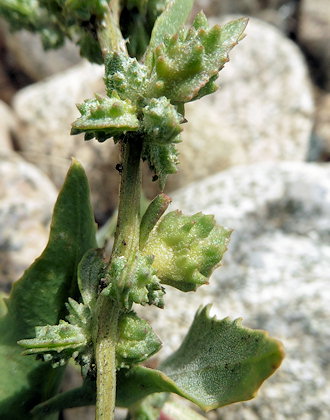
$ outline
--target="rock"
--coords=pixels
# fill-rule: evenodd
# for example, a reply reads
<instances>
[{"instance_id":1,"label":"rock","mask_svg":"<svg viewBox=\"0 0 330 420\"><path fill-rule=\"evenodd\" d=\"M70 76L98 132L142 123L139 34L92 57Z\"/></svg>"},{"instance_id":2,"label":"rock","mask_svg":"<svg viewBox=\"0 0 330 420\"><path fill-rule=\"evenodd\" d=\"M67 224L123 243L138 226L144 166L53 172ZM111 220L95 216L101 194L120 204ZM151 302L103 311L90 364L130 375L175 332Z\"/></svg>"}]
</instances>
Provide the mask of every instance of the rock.
<instances>
[{"instance_id":1,"label":"rock","mask_svg":"<svg viewBox=\"0 0 330 420\"><path fill-rule=\"evenodd\" d=\"M15 89L9 76L5 65L4 62L5 61L3 55L1 41L1 31L0 34L0 52L1 56L0 67L0 84L1 88L0 93L0 100L4 101L8 104L11 100L11 99L15 93Z\"/></svg>"},{"instance_id":2,"label":"rock","mask_svg":"<svg viewBox=\"0 0 330 420\"><path fill-rule=\"evenodd\" d=\"M265 21L274 25L286 33L291 33L296 31L296 15L298 11L299 4L299 0L265 0L261 1L257 0L224 0L220 1L214 0L197 0L195 3L194 12L197 12L202 9L206 14L208 16L215 16L217 17L228 14L239 14L257 17Z\"/></svg>"},{"instance_id":3,"label":"rock","mask_svg":"<svg viewBox=\"0 0 330 420\"><path fill-rule=\"evenodd\" d=\"M22 155L29 161L35 164L45 172L59 188L62 184L73 155L81 161L87 172L91 185L93 202L97 204L97 215L106 213L108 209L114 207L112 200L118 189L119 176L114 166L118 161L118 152L111 140L101 144L94 140L85 143L82 135L76 136L70 136L71 123L80 115L75 105L91 97L96 93L103 93L103 67L83 62L75 67L41 82L32 85L19 91L12 102L20 124L16 132L17 139Z\"/></svg>"},{"instance_id":4,"label":"rock","mask_svg":"<svg viewBox=\"0 0 330 420\"><path fill-rule=\"evenodd\" d=\"M315 131L317 135L320 140L322 150L325 158L329 160L330 154L330 93L320 95L320 96L317 102L317 107L315 127Z\"/></svg>"},{"instance_id":5,"label":"rock","mask_svg":"<svg viewBox=\"0 0 330 420\"><path fill-rule=\"evenodd\" d=\"M15 116L11 110L4 102L0 100L0 152L4 153L6 151L10 151L13 149L11 137L11 133L14 129L16 122Z\"/></svg>"},{"instance_id":6,"label":"rock","mask_svg":"<svg viewBox=\"0 0 330 420\"><path fill-rule=\"evenodd\" d=\"M33 80L39 80L65 70L81 61L79 50L75 44L67 41L64 46L58 49L49 50L45 51L39 35L31 33L25 30L15 32L11 32L5 22L1 21L4 31L6 46L9 52L12 61Z\"/></svg>"},{"instance_id":7,"label":"rock","mask_svg":"<svg viewBox=\"0 0 330 420\"><path fill-rule=\"evenodd\" d=\"M246 403L223 408L218 412L220 420L281 420L285 419L296 420L327 420L330 407L330 384L328 380L330 372L329 286L330 256L330 165L287 162L274 164L270 163L233 168L193 184L173 194L174 202L172 209L178 208L187 213L202 212L215 215L218 223L235 229L222 267L213 274L209 286L202 287L195 293L184 294L167 286L164 312L155 308L145 309L144 314L150 321L165 344L160 359L179 346L198 306L213 302L213 313L222 318L228 316L232 318L243 317L243 325L266 330L273 336L279 338L284 344L286 357L279 371L264 384L256 399Z\"/></svg>"},{"instance_id":8,"label":"rock","mask_svg":"<svg viewBox=\"0 0 330 420\"><path fill-rule=\"evenodd\" d=\"M300 20L298 36L298 40L310 60L311 69L311 73L321 87L329 91L330 89L330 47L330 4L328 0L303 0L300 15Z\"/></svg>"},{"instance_id":9,"label":"rock","mask_svg":"<svg viewBox=\"0 0 330 420\"><path fill-rule=\"evenodd\" d=\"M181 165L179 171L179 176L169 177L169 190L186 185L191 182L235 165L266 161L289 160L302 160L306 158L310 136L313 124L313 100L306 66L301 53L295 44L270 25L253 18L249 21L246 32L248 36L230 53L230 61L220 73L219 81L220 89L214 94L186 105L186 117L188 121L184 128L183 143L179 145ZM223 19L227 22L231 17Z\"/></svg>"},{"instance_id":10,"label":"rock","mask_svg":"<svg viewBox=\"0 0 330 420\"><path fill-rule=\"evenodd\" d=\"M195 5L195 9L198 10L202 9L206 13L210 16L221 16L219 15L238 13L242 14L253 15L257 14L261 10L267 8L272 8L274 9L279 7L287 2L286 0L266 0L261 2L257 0L223 0L220 2L216 0L196 0Z\"/></svg>"},{"instance_id":11,"label":"rock","mask_svg":"<svg viewBox=\"0 0 330 420\"><path fill-rule=\"evenodd\" d=\"M0 153L0 276L1 280L0 286L4 291L9 291L11 283L19 278L25 270L43 250L48 240L49 224L54 204L57 196L57 192L54 186L42 172L32 165L24 161L15 153Z\"/></svg>"}]
</instances>

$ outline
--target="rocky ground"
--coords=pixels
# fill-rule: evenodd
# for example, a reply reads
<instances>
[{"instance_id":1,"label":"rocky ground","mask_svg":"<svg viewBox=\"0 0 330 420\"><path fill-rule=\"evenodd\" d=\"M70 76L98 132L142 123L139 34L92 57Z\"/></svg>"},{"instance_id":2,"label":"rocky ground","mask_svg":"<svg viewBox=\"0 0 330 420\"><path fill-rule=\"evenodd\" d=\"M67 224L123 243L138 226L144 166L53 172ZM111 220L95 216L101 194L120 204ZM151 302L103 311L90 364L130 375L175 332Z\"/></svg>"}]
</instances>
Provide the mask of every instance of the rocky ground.
<instances>
[{"instance_id":1,"label":"rocky ground","mask_svg":"<svg viewBox=\"0 0 330 420\"><path fill-rule=\"evenodd\" d=\"M266 329L283 341L287 354L283 367L262 389L255 400L211 413L208 418L222 420L327 420L329 411L330 376L328 280L330 253L330 0L197 0L196 10L202 7L214 23L228 21L234 14L251 16L246 38L235 48L219 79L220 88L217 93L187 106L187 121L180 150L181 165L178 176L170 177L167 192L175 198L173 205L189 213L200 211L215 214L218 222L236 229L222 269L213 274L211 285L190 296L181 296L174 290L168 290L168 312L152 311L148 315L166 344L163 355L176 348L200 303L214 302L214 312L220 316L243 317L247 326ZM100 144L92 141L85 144L80 136L70 137L70 124L79 114L74 104L103 91L103 67L89 64L79 58L75 46L68 44L59 51L43 52L38 38L26 33L10 34L4 22L0 20L0 289L8 292L12 284L41 252L46 243L52 208L73 155L84 164L90 180L96 220L102 225L116 207L119 176L115 169L119 156L111 141ZM92 411L80 410L65 413L65 419L92 418ZM145 192L151 198L157 191L157 186L146 175Z\"/></svg>"}]
</instances>

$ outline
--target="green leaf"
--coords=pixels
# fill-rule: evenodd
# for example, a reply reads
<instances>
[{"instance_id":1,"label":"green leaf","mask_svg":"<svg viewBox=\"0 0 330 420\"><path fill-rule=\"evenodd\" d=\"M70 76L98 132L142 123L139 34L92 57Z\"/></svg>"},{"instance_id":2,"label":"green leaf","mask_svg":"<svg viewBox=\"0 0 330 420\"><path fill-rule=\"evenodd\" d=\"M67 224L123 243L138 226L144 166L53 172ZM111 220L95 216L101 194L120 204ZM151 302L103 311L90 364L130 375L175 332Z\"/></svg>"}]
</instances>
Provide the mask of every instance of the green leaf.
<instances>
[{"instance_id":1,"label":"green leaf","mask_svg":"<svg viewBox=\"0 0 330 420\"><path fill-rule=\"evenodd\" d=\"M22 340L18 341L18 344L27 349L23 354L26 355L55 352L59 353L67 350L71 351L67 358L70 358L75 349L78 349L86 345L86 338L81 328L77 326L68 323L68 322L61 320L58 325L37 327L36 328L36 338Z\"/></svg>"},{"instance_id":2,"label":"green leaf","mask_svg":"<svg viewBox=\"0 0 330 420\"><path fill-rule=\"evenodd\" d=\"M157 19L154 25L152 32L151 37L148 48L146 54L146 61L147 63L152 60L152 53L153 49L163 42L166 36L170 36L176 33L185 23L192 9L195 0L168 0L166 7L164 11Z\"/></svg>"},{"instance_id":3,"label":"green leaf","mask_svg":"<svg viewBox=\"0 0 330 420\"><path fill-rule=\"evenodd\" d=\"M161 341L154 332L148 322L138 317L133 311L129 313L123 313L120 317L118 324L118 341L116 347L116 353L117 367L123 368L124 367L129 367L133 364L139 363L147 359L160 350L161 346Z\"/></svg>"},{"instance_id":4,"label":"green leaf","mask_svg":"<svg viewBox=\"0 0 330 420\"><path fill-rule=\"evenodd\" d=\"M209 316L210 304L198 311L187 335L177 351L160 365L159 370L150 369L142 366L119 370L117 374L117 384L116 405L124 407L130 407L140 402L150 394L168 392L177 394L193 402L206 411L214 409L231 403L248 400L254 397L264 380L275 372L280 365L284 356L282 345L278 340L269 337L267 332L259 330L253 330L242 326L240 319L233 321L228 318L218 320ZM61 394L42 405L45 407L62 408L92 404L95 400L95 389L90 388L90 392L82 398L84 387L70 391L72 398L67 398L67 393Z\"/></svg>"},{"instance_id":5,"label":"green leaf","mask_svg":"<svg viewBox=\"0 0 330 420\"><path fill-rule=\"evenodd\" d=\"M93 16L97 16L102 17L107 10L108 2L107 0L92 0L88 1L74 0L60 0L62 1L55 0L56 5L63 4L63 12L69 19L75 18L78 20L86 21L90 20Z\"/></svg>"},{"instance_id":6,"label":"green leaf","mask_svg":"<svg viewBox=\"0 0 330 420\"><path fill-rule=\"evenodd\" d=\"M186 216L177 210L169 213L163 217L150 234L142 251L143 255L154 255L154 260L153 265L159 278L161 283L170 285L184 291L191 291L202 285L207 283L212 272L220 263L227 246L231 231L216 224L213 216L200 213L190 216Z\"/></svg>"},{"instance_id":7,"label":"green leaf","mask_svg":"<svg viewBox=\"0 0 330 420\"><path fill-rule=\"evenodd\" d=\"M87 179L83 169L78 162L74 161L69 171L65 182L57 200L54 210L49 241L46 248L42 254L25 272L22 278L14 284L8 302L8 312L0 321L0 413L6 420L22 418L27 419L31 418L29 412L34 405L52 396L56 391L62 375L62 369L52 369L50 364L22 356L22 349L18 345L16 341L34 336L36 326L57 324L65 314L65 304L69 296L78 298L79 294L76 277L77 266L83 255L88 249L96 247L95 234L95 224L89 198L89 189Z\"/></svg>"},{"instance_id":8,"label":"green leaf","mask_svg":"<svg viewBox=\"0 0 330 420\"><path fill-rule=\"evenodd\" d=\"M92 248L96 248L96 226L90 201L88 180L80 163L74 160L69 170L64 184L56 202L52 219L49 241L44 251L38 259L33 263L20 280L14 283L8 303L8 315L17 321L26 335L33 335L35 326L57 323L65 313L65 302L71 297L78 299L79 295L77 284L77 267L85 252Z\"/></svg>"},{"instance_id":9,"label":"green leaf","mask_svg":"<svg viewBox=\"0 0 330 420\"><path fill-rule=\"evenodd\" d=\"M162 413L170 419L173 420L207 420L207 417L203 416L193 409L188 405L182 401L176 399L171 400L167 401L162 410Z\"/></svg>"},{"instance_id":10,"label":"green leaf","mask_svg":"<svg viewBox=\"0 0 330 420\"><path fill-rule=\"evenodd\" d=\"M160 365L160 370L154 370L138 366L126 372L122 370L119 375L117 396L118 404L124 406L130 406L151 393L158 392L172 392L188 399L207 411L235 402L248 400L254 397L257 391L265 379L274 373L281 363L284 356L281 342L269 337L265 331L253 330L243 327L240 319L233 321L228 318L217 320L209 316L210 306L206 306L198 311L188 333L180 347L176 352Z\"/></svg>"},{"instance_id":11,"label":"green leaf","mask_svg":"<svg viewBox=\"0 0 330 420\"><path fill-rule=\"evenodd\" d=\"M80 49L80 55L88 60L93 63L102 64L104 63L102 52L98 41L92 33L81 30L78 36L80 38L77 44Z\"/></svg>"},{"instance_id":12,"label":"green leaf","mask_svg":"<svg viewBox=\"0 0 330 420\"><path fill-rule=\"evenodd\" d=\"M237 43L243 37L243 33L247 24L247 19L243 18L232 21L220 27L219 25L209 28L207 20L204 14L200 13L196 17L192 26L188 31L183 28L173 35L167 34L162 43L153 50L153 60L149 64L149 84L146 94L150 97L158 97L165 96L170 99L173 104L184 103L197 99L216 90L215 80L219 72L228 60L228 53Z\"/></svg>"},{"instance_id":13,"label":"green leaf","mask_svg":"<svg viewBox=\"0 0 330 420\"><path fill-rule=\"evenodd\" d=\"M162 409L166 401L169 397L169 394L165 393L156 393L147 397L140 402L129 409L128 413L128 418L131 420L159 420Z\"/></svg>"},{"instance_id":14,"label":"green leaf","mask_svg":"<svg viewBox=\"0 0 330 420\"><path fill-rule=\"evenodd\" d=\"M151 29L149 25L153 23L148 18L145 13L141 12L139 13L126 13L125 16L126 17L125 21L121 21L121 25L123 37L128 40L127 44L127 48L129 55L138 58L136 59L141 59L149 43Z\"/></svg>"},{"instance_id":15,"label":"green leaf","mask_svg":"<svg viewBox=\"0 0 330 420\"><path fill-rule=\"evenodd\" d=\"M38 418L44 419L46 415L52 413L56 413L65 409L70 408L86 406L95 404L96 390L96 384L95 380L91 381L86 378L82 386L65 392L60 393L51 398L46 401L35 406L32 411L32 415L38 416Z\"/></svg>"},{"instance_id":16,"label":"green leaf","mask_svg":"<svg viewBox=\"0 0 330 420\"><path fill-rule=\"evenodd\" d=\"M139 10L139 13L144 14L146 11L149 0L125 0L126 7L130 10L136 8Z\"/></svg>"},{"instance_id":17,"label":"green leaf","mask_svg":"<svg viewBox=\"0 0 330 420\"><path fill-rule=\"evenodd\" d=\"M131 100L121 100L118 95L114 93L111 98L103 97L97 95L95 99L85 100L83 104L77 105L81 115L72 125L71 134L74 135L85 132L85 140L89 140L95 137L98 141L102 142L111 137L120 135L128 131L137 131L139 128L139 120L137 119L135 106L131 104Z\"/></svg>"},{"instance_id":18,"label":"green leaf","mask_svg":"<svg viewBox=\"0 0 330 420\"><path fill-rule=\"evenodd\" d=\"M170 197L162 193L155 197L153 201L149 205L146 210L142 218L140 226L140 249L143 248L148 238L150 233L160 218L164 213L172 201Z\"/></svg>"},{"instance_id":19,"label":"green leaf","mask_svg":"<svg viewBox=\"0 0 330 420\"><path fill-rule=\"evenodd\" d=\"M180 123L184 120L182 116L166 97L152 98L142 110L143 114L143 121L144 137L142 154L142 158L148 161L149 166L159 180L162 189L164 188L167 175L177 172L178 154L176 150L175 145L181 141L179 134L182 130Z\"/></svg>"},{"instance_id":20,"label":"green leaf","mask_svg":"<svg viewBox=\"0 0 330 420\"><path fill-rule=\"evenodd\" d=\"M117 383L116 404L120 407L129 407L137 403L151 394L162 392L172 392L183 396L172 380L159 370L152 369L141 366L137 366L128 370L122 369L117 374Z\"/></svg>"},{"instance_id":21,"label":"green leaf","mask_svg":"<svg viewBox=\"0 0 330 420\"><path fill-rule=\"evenodd\" d=\"M185 392L189 392L190 399L206 411L238 401L243 401L253 398L263 381L272 374L279 366L283 358L283 351L281 343L271 338L263 331L246 328L241 325L242 320L238 319L233 321L228 318L221 320L209 317L210 305L198 310L193 323L186 337L178 350L161 365L160 369L164 372Z\"/></svg>"},{"instance_id":22,"label":"green leaf","mask_svg":"<svg viewBox=\"0 0 330 420\"><path fill-rule=\"evenodd\" d=\"M120 369L117 373L116 406L123 407L129 407L139 402L144 398L153 393L172 392L180 394L173 381L164 374L158 370L151 369L140 366L137 366L130 369ZM96 384L95 380L91 381L85 380L82 386L56 395L48 400L34 407L33 413L39 415L57 412L64 409L92 405L94 405L96 400Z\"/></svg>"},{"instance_id":23,"label":"green leaf","mask_svg":"<svg viewBox=\"0 0 330 420\"><path fill-rule=\"evenodd\" d=\"M8 298L8 296L6 294L1 291L0 292L0 320L1 318L1 317L5 316L7 312L7 308L6 301Z\"/></svg>"},{"instance_id":24,"label":"green leaf","mask_svg":"<svg viewBox=\"0 0 330 420\"><path fill-rule=\"evenodd\" d=\"M35 338L19 340L18 344L26 349L23 354L28 355L38 354L44 361L50 361L53 367L63 366L72 357L83 366L83 374L88 371L92 363L92 338L91 336L93 327L92 323L91 310L87 305L81 304L70 298L66 304L69 313L66 317L69 323L61 319L58 325L53 325L39 326L35 327Z\"/></svg>"},{"instance_id":25,"label":"green leaf","mask_svg":"<svg viewBox=\"0 0 330 420\"><path fill-rule=\"evenodd\" d=\"M181 399L171 397L171 395L167 393L154 393L145 398L133 406L129 408L129 420L157 420L161 419L180 420L206 420L207 418L199 414L188 405L187 405L185 401Z\"/></svg>"},{"instance_id":26,"label":"green leaf","mask_svg":"<svg viewBox=\"0 0 330 420\"><path fill-rule=\"evenodd\" d=\"M125 0L121 14L120 21L121 29L124 39L128 40L127 47L129 55L140 59L148 46L151 34L154 24L158 16L164 11L167 1L168 0Z\"/></svg>"},{"instance_id":27,"label":"green leaf","mask_svg":"<svg viewBox=\"0 0 330 420\"><path fill-rule=\"evenodd\" d=\"M106 263L103 256L103 251L100 249L93 249L88 251L84 256L80 262L78 266L78 284L79 288L84 304L88 306L91 309L95 307L96 302L99 290L100 284L105 274Z\"/></svg>"},{"instance_id":28,"label":"green leaf","mask_svg":"<svg viewBox=\"0 0 330 420\"><path fill-rule=\"evenodd\" d=\"M83 375L88 373L93 362L93 342L92 338L93 324L92 313L94 309L69 297L68 301L65 305L68 311L66 318L68 322L61 320L58 325L48 325L35 327L35 338L19 340L18 344L27 349L23 354L28 355L36 354L46 361L51 361L53 367L63 366L71 357L82 366L82 371Z\"/></svg>"}]
</instances>

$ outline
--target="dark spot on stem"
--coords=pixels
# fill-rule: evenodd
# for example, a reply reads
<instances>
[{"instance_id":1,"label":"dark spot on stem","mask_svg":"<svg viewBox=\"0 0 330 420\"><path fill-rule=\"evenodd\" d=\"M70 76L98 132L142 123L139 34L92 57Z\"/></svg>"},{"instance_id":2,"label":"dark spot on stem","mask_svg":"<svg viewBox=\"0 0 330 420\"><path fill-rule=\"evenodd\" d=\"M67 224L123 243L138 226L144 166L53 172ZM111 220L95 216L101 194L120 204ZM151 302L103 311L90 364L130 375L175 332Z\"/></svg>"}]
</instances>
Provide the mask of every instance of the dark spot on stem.
<instances>
[{"instance_id":1,"label":"dark spot on stem","mask_svg":"<svg viewBox=\"0 0 330 420\"><path fill-rule=\"evenodd\" d=\"M107 283L105 278L101 278L99 282L99 291L102 291L106 286L107 288Z\"/></svg>"},{"instance_id":2,"label":"dark spot on stem","mask_svg":"<svg viewBox=\"0 0 330 420\"><path fill-rule=\"evenodd\" d=\"M123 170L123 165L121 163L117 163L119 164L116 164L115 169L121 174Z\"/></svg>"}]
</instances>

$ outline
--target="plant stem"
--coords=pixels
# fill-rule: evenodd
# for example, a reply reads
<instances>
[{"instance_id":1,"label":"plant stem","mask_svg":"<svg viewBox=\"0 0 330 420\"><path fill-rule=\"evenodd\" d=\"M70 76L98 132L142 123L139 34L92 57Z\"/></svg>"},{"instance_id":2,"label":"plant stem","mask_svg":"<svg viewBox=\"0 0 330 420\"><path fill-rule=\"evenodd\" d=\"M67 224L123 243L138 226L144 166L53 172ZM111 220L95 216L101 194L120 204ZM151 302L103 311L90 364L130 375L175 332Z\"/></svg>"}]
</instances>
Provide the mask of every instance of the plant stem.
<instances>
[{"instance_id":1,"label":"plant stem","mask_svg":"<svg viewBox=\"0 0 330 420\"><path fill-rule=\"evenodd\" d=\"M135 137L122 142L122 172L120 192L120 198L118 212L118 219L112 256L125 256L129 262L135 255L139 248L140 214L141 177L141 141L136 135Z\"/></svg>"},{"instance_id":2,"label":"plant stem","mask_svg":"<svg viewBox=\"0 0 330 420\"><path fill-rule=\"evenodd\" d=\"M112 0L108 7L108 12L104 16L103 21L98 25L97 34L99 43L101 47L102 53L104 57L112 51L118 51L126 52L126 45L119 28L119 15L120 11L119 0Z\"/></svg>"},{"instance_id":3,"label":"plant stem","mask_svg":"<svg viewBox=\"0 0 330 420\"><path fill-rule=\"evenodd\" d=\"M129 264L135 256L139 245L141 176L140 172L141 142L138 138L122 140L123 169L121 182L118 218L113 249L111 258L118 256L125 256ZM116 350L118 322L120 307L106 296L100 295L98 300L96 336L94 341L97 372L96 420L113 420L114 416L116 393ZM119 28L119 15L120 9L119 0L112 0L104 19L98 26L97 34L104 58L111 51L126 51L126 45Z\"/></svg>"},{"instance_id":4,"label":"plant stem","mask_svg":"<svg viewBox=\"0 0 330 420\"><path fill-rule=\"evenodd\" d=\"M122 141L122 164L123 168L122 175L120 193L120 199L118 213L118 219L112 257L125 256L129 267L131 262L135 257L139 247L140 215L141 171L140 165L141 149L141 142L139 137L127 139ZM97 372L97 387L96 420L113 420L114 415L116 392L116 357L117 329L120 310L118 304L101 294L98 301L97 335L94 341L96 343L95 348Z\"/></svg>"},{"instance_id":5,"label":"plant stem","mask_svg":"<svg viewBox=\"0 0 330 420\"><path fill-rule=\"evenodd\" d=\"M101 295L100 312L98 327L98 335L96 341L95 351L97 371L97 388L96 411L96 420L113 420L114 416L116 392L116 354L115 354L117 338L117 329L119 313L118 307L114 304L110 308L108 298Z\"/></svg>"}]
</instances>

